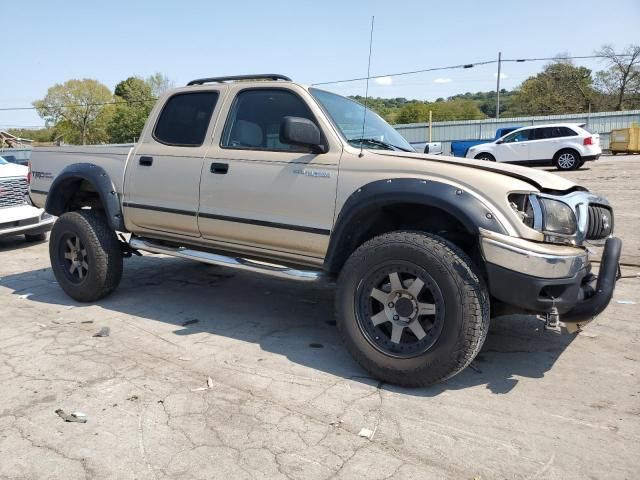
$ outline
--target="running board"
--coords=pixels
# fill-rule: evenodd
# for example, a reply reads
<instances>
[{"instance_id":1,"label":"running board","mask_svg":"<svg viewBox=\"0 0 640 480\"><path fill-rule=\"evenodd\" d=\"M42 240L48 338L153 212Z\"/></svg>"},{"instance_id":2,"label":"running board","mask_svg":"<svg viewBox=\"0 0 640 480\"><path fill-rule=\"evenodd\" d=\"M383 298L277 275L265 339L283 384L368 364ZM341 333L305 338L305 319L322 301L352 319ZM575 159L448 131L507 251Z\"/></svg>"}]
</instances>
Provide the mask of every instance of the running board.
<instances>
[{"instance_id":1,"label":"running board","mask_svg":"<svg viewBox=\"0 0 640 480\"><path fill-rule=\"evenodd\" d=\"M318 270L300 270L291 268L284 266L237 257L230 257L204 251L196 250L183 247L174 247L158 244L145 239L137 238L132 237L128 244L132 249L168 255L197 261L209 264L259 273L281 278L306 282L315 282L326 280L327 276L325 272Z\"/></svg>"}]
</instances>

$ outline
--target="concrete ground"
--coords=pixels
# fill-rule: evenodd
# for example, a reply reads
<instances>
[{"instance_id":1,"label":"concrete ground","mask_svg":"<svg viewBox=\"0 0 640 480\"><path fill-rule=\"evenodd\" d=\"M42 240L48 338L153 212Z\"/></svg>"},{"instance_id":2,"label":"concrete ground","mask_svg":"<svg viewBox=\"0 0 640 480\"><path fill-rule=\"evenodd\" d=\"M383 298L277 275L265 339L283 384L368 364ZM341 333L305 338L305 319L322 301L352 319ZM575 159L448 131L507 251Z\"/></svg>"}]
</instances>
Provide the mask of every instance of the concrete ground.
<instances>
[{"instance_id":1,"label":"concrete ground","mask_svg":"<svg viewBox=\"0 0 640 480\"><path fill-rule=\"evenodd\" d=\"M468 479L633 479L640 473L640 202L640 157L603 157L587 169L565 175L610 198L616 210L616 228L624 242L623 274L610 307L579 336L544 331L540 322L530 317L502 317L493 322L487 342L473 366L446 383L423 389L403 389L377 382L356 365L342 347L332 317L332 287L296 284L161 256L127 259L123 282L113 295L95 305L77 304L64 295L55 282L49 266L47 244L26 244L19 238L0 240L0 478L50 479L283 478L406 479L443 478ZM85 412L87 423L65 423L54 410ZM108 337L93 337L103 326L111 329ZM358 436L363 427L374 432L371 439Z\"/></svg>"}]
</instances>

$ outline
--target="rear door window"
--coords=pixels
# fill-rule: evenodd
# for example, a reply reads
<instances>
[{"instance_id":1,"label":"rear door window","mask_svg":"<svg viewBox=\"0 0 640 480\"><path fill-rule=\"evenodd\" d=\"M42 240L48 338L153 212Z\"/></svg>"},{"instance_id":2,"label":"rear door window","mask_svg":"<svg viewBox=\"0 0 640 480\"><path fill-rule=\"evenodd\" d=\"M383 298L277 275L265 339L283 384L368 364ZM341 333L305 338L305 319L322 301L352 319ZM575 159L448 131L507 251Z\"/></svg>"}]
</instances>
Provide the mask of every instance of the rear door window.
<instances>
[{"instance_id":1,"label":"rear door window","mask_svg":"<svg viewBox=\"0 0 640 480\"><path fill-rule=\"evenodd\" d=\"M218 100L218 92L210 91L206 92L193 92L176 94L168 99L157 121L153 135L158 142L169 145L198 147L202 145L210 122L212 113Z\"/></svg>"}]
</instances>

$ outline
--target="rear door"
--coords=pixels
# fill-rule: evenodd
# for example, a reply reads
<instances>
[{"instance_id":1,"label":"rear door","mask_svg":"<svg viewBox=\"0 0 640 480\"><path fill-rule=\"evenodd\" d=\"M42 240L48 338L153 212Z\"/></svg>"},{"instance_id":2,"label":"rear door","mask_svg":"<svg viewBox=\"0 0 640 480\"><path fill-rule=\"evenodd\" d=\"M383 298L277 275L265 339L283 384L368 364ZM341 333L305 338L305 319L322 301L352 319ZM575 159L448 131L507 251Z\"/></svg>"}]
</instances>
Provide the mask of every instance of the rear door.
<instances>
[{"instance_id":1,"label":"rear door","mask_svg":"<svg viewBox=\"0 0 640 480\"><path fill-rule=\"evenodd\" d=\"M531 132L531 128L513 132L505 137L501 143L495 145L496 160L499 162L523 162L529 160L529 136Z\"/></svg>"},{"instance_id":2,"label":"rear door","mask_svg":"<svg viewBox=\"0 0 640 480\"><path fill-rule=\"evenodd\" d=\"M134 157L129 160L126 171L123 203L127 225L132 224L134 231L151 230L199 237L197 218L200 179L204 157L210 145L215 114L220 92L214 89L175 92L163 105L155 124L148 127L136 149Z\"/></svg>"}]
</instances>

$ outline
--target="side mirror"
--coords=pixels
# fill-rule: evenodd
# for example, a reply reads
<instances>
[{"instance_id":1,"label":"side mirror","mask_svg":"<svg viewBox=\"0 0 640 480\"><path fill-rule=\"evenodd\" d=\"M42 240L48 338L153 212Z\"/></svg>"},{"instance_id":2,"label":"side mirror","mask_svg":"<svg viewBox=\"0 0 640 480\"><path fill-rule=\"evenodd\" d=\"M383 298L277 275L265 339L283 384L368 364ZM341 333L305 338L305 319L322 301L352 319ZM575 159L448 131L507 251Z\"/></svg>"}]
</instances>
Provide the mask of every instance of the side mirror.
<instances>
[{"instance_id":1,"label":"side mirror","mask_svg":"<svg viewBox=\"0 0 640 480\"><path fill-rule=\"evenodd\" d=\"M327 149L322 143L322 136L318 127L312 121L301 117L287 116L282 119L279 135L280 142L290 144L310 147L314 153L326 153Z\"/></svg>"},{"instance_id":2,"label":"side mirror","mask_svg":"<svg viewBox=\"0 0 640 480\"><path fill-rule=\"evenodd\" d=\"M505 142L502 140L498 140L494 143L499 144L501 144Z\"/></svg>"}]
</instances>

